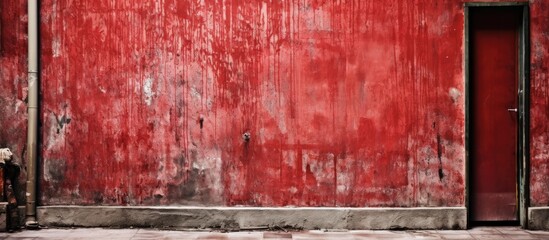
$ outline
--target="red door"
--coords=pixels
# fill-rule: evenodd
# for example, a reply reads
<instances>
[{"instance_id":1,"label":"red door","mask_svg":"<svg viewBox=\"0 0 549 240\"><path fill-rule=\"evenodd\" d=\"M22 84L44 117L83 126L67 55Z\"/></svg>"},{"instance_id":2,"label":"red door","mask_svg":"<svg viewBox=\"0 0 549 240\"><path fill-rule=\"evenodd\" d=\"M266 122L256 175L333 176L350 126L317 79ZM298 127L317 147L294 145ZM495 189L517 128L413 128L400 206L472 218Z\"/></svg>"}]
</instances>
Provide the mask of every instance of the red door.
<instances>
[{"instance_id":1,"label":"red door","mask_svg":"<svg viewBox=\"0 0 549 240\"><path fill-rule=\"evenodd\" d=\"M470 47L470 117L470 131L471 205L471 216L473 221L518 221L517 166L517 146L518 114L516 110L518 106L519 46L519 27L521 23L521 9L509 7L479 7L470 9L469 43Z\"/></svg>"}]
</instances>

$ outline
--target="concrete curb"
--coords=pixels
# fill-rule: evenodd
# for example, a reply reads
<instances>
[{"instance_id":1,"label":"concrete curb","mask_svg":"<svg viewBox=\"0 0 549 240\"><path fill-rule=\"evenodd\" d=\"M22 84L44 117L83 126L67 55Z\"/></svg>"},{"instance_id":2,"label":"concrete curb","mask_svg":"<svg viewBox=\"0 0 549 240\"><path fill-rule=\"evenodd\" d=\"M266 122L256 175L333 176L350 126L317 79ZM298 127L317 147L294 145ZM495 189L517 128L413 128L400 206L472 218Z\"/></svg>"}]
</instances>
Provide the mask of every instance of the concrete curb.
<instances>
[{"instance_id":1,"label":"concrete curb","mask_svg":"<svg viewBox=\"0 0 549 240\"><path fill-rule=\"evenodd\" d=\"M184 228L210 228L225 229L282 228L324 229L465 229L467 225L467 212L465 207L415 208L276 208L250 207L140 207L118 206L42 206L37 209L39 223L46 226L65 227L161 227Z\"/></svg>"},{"instance_id":2,"label":"concrete curb","mask_svg":"<svg viewBox=\"0 0 549 240\"><path fill-rule=\"evenodd\" d=\"M549 230L549 207L530 207L528 210L529 221L528 224L528 228L534 230Z\"/></svg>"}]
</instances>

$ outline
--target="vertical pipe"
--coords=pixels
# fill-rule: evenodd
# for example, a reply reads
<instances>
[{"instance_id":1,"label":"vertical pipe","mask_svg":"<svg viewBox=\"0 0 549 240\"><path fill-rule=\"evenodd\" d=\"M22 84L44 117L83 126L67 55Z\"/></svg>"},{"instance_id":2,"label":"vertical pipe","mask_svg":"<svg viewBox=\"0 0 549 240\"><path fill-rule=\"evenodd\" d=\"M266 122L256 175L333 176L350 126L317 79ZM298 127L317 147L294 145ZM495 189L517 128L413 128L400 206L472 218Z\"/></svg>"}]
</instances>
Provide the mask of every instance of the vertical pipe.
<instances>
[{"instance_id":1,"label":"vertical pipe","mask_svg":"<svg viewBox=\"0 0 549 240\"><path fill-rule=\"evenodd\" d=\"M39 81L38 71L38 4L37 0L28 0L28 121L27 144L27 157L26 208L26 218L25 225L29 228L38 228L38 223L36 217L36 175L37 153L37 128L38 106L38 79Z\"/></svg>"},{"instance_id":2,"label":"vertical pipe","mask_svg":"<svg viewBox=\"0 0 549 240\"><path fill-rule=\"evenodd\" d=\"M471 224L471 217L472 213L470 205L471 194L471 187L470 178L471 174L470 163L470 117L471 116L470 111L471 107L470 106L470 87L469 66L470 62L469 57L470 57L469 48L469 12L470 8L469 5L465 4L464 9L464 67L464 86L465 96L464 100L465 110L465 165L465 198L464 200L467 211L466 217L467 219L466 223L467 229Z\"/></svg>"}]
</instances>

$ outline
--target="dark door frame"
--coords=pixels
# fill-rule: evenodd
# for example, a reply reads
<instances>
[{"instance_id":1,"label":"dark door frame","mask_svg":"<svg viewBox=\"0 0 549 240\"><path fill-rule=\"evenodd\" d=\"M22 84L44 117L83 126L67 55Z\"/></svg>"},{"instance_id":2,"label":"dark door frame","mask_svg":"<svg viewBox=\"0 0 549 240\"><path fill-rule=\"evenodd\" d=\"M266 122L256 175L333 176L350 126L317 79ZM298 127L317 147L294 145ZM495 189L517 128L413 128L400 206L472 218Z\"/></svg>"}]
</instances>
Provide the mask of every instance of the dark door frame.
<instances>
[{"instance_id":1,"label":"dark door frame","mask_svg":"<svg viewBox=\"0 0 549 240\"><path fill-rule=\"evenodd\" d=\"M470 195L470 165L470 135L470 108L470 104L469 47L469 10L475 8L481 8L488 7L492 8L503 7L509 7L522 8L522 23L519 32L519 69L518 92L518 135L517 158L518 177L517 181L518 185L518 191L519 219L520 225L524 228L528 228L529 186L529 97L530 86L529 75L529 55L530 51L529 44L529 2L471 2L464 4L464 59L465 81L465 131L466 175L465 204L467 211L468 226L470 226L471 220Z\"/></svg>"}]
</instances>

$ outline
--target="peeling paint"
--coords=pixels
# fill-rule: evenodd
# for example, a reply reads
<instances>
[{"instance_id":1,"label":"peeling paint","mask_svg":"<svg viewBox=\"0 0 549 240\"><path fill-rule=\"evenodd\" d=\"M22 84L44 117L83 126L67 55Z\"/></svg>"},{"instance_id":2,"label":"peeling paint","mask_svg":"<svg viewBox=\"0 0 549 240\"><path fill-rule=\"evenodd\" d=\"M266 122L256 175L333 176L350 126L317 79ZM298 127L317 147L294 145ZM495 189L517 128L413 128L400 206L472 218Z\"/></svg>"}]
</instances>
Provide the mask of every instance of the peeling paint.
<instances>
[{"instance_id":1,"label":"peeling paint","mask_svg":"<svg viewBox=\"0 0 549 240\"><path fill-rule=\"evenodd\" d=\"M463 206L465 197L465 168L463 40L463 1L447 0L431 3L419 0L399 1L180 1L170 0L147 3L124 1L90 1L46 0L41 3L41 37L42 151L41 200L42 204L117 205L329 206L396 206L400 207ZM26 58L25 3L5 2L2 6L0 73L0 124L6 127L0 131L0 143L10 147L17 158L24 158L26 78ZM547 141L549 99L547 77L549 3L531 0L532 76L531 143L532 159L531 182L531 203L536 206L549 205ZM242 138L245 132L252 134L247 142Z\"/></svg>"},{"instance_id":2,"label":"peeling paint","mask_svg":"<svg viewBox=\"0 0 549 240\"><path fill-rule=\"evenodd\" d=\"M149 106L152 104L152 100L155 94L155 93L153 90L153 83L154 79L150 78L146 78L144 82L143 89L144 99L147 106Z\"/></svg>"},{"instance_id":3,"label":"peeling paint","mask_svg":"<svg viewBox=\"0 0 549 240\"><path fill-rule=\"evenodd\" d=\"M52 47L53 57L60 57L61 55L61 44L59 39L58 38L54 38L52 41Z\"/></svg>"},{"instance_id":4,"label":"peeling paint","mask_svg":"<svg viewBox=\"0 0 549 240\"><path fill-rule=\"evenodd\" d=\"M459 100L461 96L461 92L456 88L451 87L449 91L449 95L451 99L454 104L460 104L461 102Z\"/></svg>"}]
</instances>

